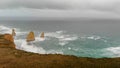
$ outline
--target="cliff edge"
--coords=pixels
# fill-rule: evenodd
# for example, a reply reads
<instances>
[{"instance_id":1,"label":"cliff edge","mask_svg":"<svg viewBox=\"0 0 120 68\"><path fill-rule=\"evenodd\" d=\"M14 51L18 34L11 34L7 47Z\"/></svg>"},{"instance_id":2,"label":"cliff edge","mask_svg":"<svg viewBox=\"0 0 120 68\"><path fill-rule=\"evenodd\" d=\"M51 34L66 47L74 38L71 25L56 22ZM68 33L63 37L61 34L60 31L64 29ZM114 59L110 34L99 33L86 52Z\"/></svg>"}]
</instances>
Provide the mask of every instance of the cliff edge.
<instances>
[{"instance_id":1,"label":"cliff edge","mask_svg":"<svg viewBox=\"0 0 120 68\"><path fill-rule=\"evenodd\" d=\"M14 39L12 35L10 34L0 34L0 47L8 47L15 48Z\"/></svg>"}]
</instances>

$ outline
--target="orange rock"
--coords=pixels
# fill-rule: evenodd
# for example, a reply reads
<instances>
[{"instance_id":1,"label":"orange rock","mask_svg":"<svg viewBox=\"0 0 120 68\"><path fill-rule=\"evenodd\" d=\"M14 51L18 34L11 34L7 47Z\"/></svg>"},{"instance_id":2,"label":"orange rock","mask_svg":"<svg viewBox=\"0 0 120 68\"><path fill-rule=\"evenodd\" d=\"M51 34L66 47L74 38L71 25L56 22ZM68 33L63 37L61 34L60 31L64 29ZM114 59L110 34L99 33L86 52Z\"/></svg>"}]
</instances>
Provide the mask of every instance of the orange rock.
<instances>
[{"instance_id":1,"label":"orange rock","mask_svg":"<svg viewBox=\"0 0 120 68\"><path fill-rule=\"evenodd\" d=\"M10 34L3 34L5 35L0 35L0 46L3 47L10 47L15 48L14 40L12 35Z\"/></svg>"},{"instance_id":2,"label":"orange rock","mask_svg":"<svg viewBox=\"0 0 120 68\"><path fill-rule=\"evenodd\" d=\"M8 40L9 41L14 43L14 40L12 35L10 34L4 34L4 39Z\"/></svg>"},{"instance_id":3,"label":"orange rock","mask_svg":"<svg viewBox=\"0 0 120 68\"><path fill-rule=\"evenodd\" d=\"M27 42L34 41L35 39L34 32L31 31L28 35L26 39Z\"/></svg>"},{"instance_id":4,"label":"orange rock","mask_svg":"<svg viewBox=\"0 0 120 68\"><path fill-rule=\"evenodd\" d=\"M44 32L42 32L40 38L44 38Z\"/></svg>"}]
</instances>

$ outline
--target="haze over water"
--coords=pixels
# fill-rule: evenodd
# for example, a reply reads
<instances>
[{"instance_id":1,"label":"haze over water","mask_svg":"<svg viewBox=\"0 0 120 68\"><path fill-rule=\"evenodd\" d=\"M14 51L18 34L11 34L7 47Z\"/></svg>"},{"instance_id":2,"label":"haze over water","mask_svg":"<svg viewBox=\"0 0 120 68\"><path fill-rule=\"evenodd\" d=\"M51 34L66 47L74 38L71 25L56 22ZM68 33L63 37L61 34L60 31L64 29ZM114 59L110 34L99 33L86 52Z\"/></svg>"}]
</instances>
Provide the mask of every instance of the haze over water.
<instances>
[{"instance_id":1,"label":"haze over water","mask_svg":"<svg viewBox=\"0 0 120 68\"><path fill-rule=\"evenodd\" d=\"M15 42L17 46L16 48L22 50L43 54L54 54L58 53L59 54L72 55L84 57L92 57L96 58L109 57L120 57L120 32L119 28L120 30L119 24L120 26L120 20L116 19L61 19L59 20L40 20L30 21L32 20L24 21L1 21L0 24L0 33L11 33L11 29L14 28L16 29L17 36L15 38ZM29 45L26 42L26 38L27 34L31 31L33 31L35 32L36 40ZM45 32L45 40L40 39L40 34L41 32Z\"/></svg>"}]
</instances>

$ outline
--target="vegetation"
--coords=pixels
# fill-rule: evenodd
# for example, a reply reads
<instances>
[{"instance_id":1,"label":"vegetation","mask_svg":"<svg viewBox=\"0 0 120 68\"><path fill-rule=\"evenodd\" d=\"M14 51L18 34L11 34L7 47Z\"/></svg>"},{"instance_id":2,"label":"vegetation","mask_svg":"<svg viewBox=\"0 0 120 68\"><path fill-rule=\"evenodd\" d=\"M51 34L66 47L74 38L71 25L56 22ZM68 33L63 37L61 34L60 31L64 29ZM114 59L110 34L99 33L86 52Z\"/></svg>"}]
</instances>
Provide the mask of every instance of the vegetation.
<instances>
[{"instance_id":1,"label":"vegetation","mask_svg":"<svg viewBox=\"0 0 120 68\"><path fill-rule=\"evenodd\" d=\"M101 59L92 58L78 57L65 55L55 54L37 54L23 51L15 49L14 44L14 42L9 42L7 45L6 43L6 39L5 40L3 36L4 35L0 35L0 68L120 68L120 58L99 58ZM8 37L10 35L5 35L7 36L5 37L9 39L8 40L12 39L13 38L9 38Z\"/></svg>"},{"instance_id":2,"label":"vegetation","mask_svg":"<svg viewBox=\"0 0 120 68\"><path fill-rule=\"evenodd\" d=\"M7 48L3 47L5 48L1 47L3 48L0 47L0 68L120 68L120 58L103 58L99 59L93 58L87 58L79 57L71 56L56 54L37 54L23 51L14 49L15 48Z\"/></svg>"}]
</instances>

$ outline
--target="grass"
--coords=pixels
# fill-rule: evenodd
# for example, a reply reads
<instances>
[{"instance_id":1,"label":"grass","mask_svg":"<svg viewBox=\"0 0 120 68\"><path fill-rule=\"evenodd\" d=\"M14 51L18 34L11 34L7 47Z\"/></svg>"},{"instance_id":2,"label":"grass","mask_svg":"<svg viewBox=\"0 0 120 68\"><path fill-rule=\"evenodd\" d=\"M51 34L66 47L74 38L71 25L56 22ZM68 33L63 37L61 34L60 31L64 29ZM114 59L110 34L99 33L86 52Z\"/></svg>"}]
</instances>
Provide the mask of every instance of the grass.
<instances>
[{"instance_id":1,"label":"grass","mask_svg":"<svg viewBox=\"0 0 120 68\"><path fill-rule=\"evenodd\" d=\"M0 68L120 68L120 58L102 58L98 59L94 58L90 58L78 57L65 55L55 54L37 54L23 51L11 48L1 48L0 46Z\"/></svg>"},{"instance_id":2,"label":"grass","mask_svg":"<svg viewBox=\"0 0 120 68\"><path fill-rule=\"evenodd\" d=\"M13 43L5 44L3 43L7 43L6 42L3 37L3 35L0 35L0 42L1 40L0 47L0 68L120 68L120 58L101 58L97 59L97 58L78 57L65 55L55 54L39 54L27 52L20 50L18 50L14 48L15 44Z\"/></svg>"}]
</instances>

